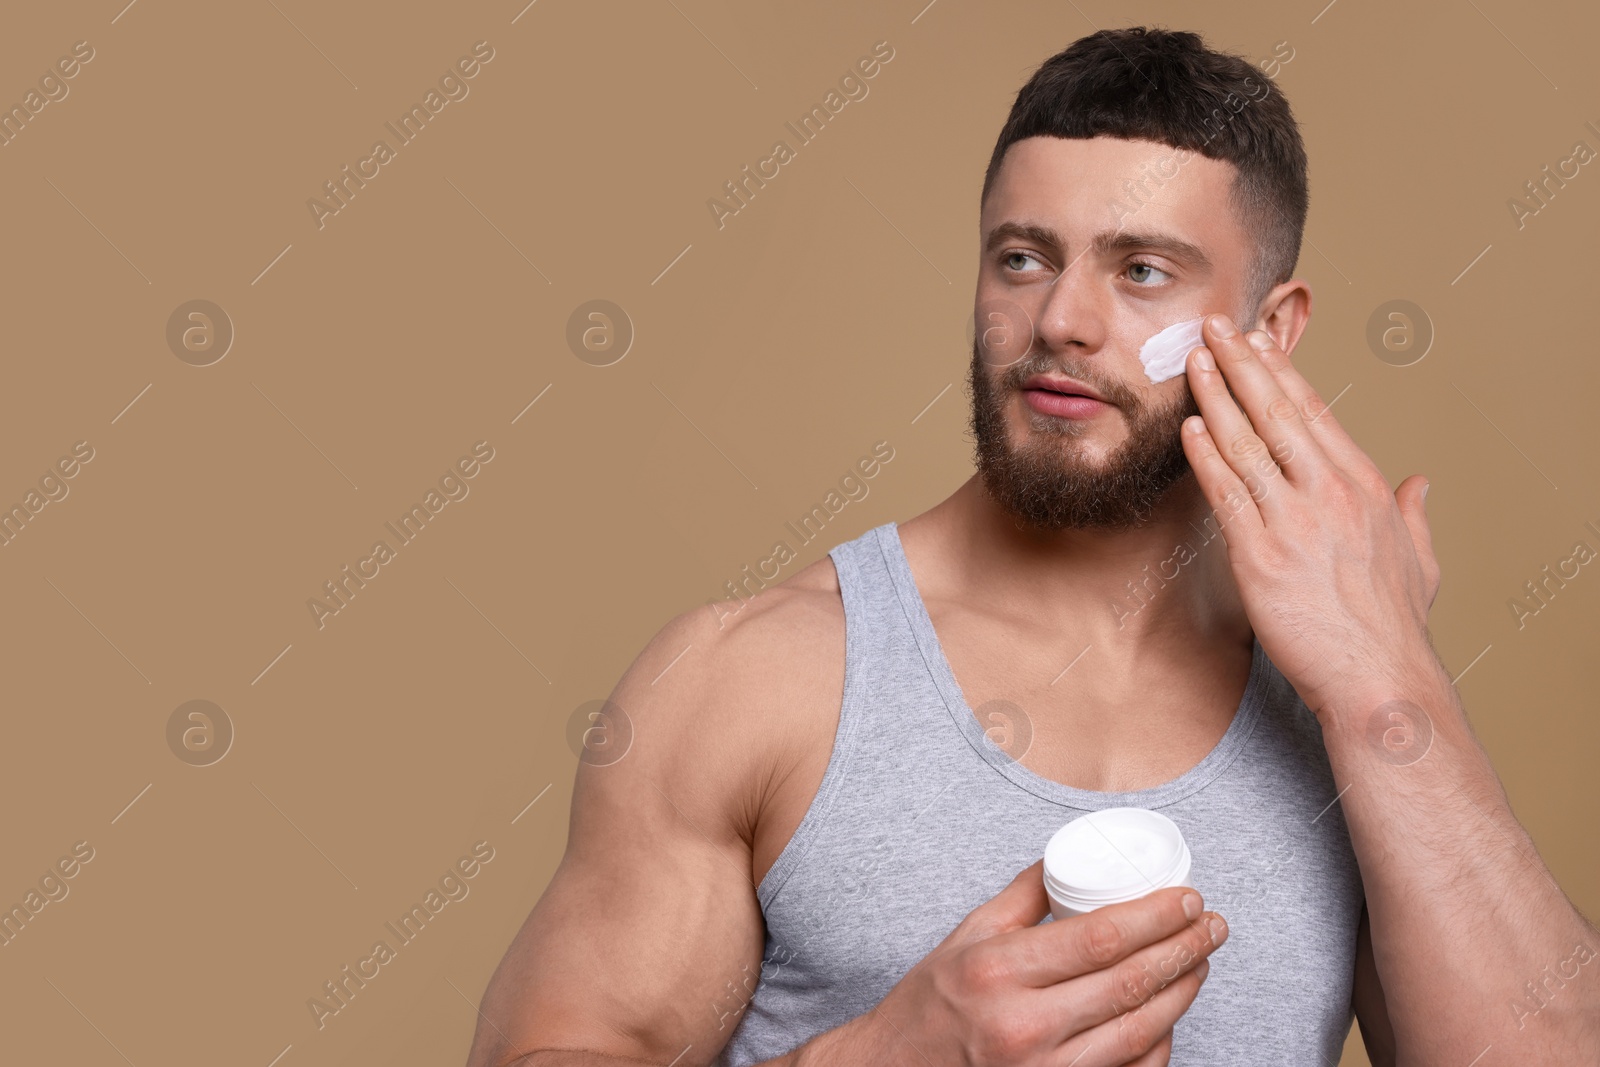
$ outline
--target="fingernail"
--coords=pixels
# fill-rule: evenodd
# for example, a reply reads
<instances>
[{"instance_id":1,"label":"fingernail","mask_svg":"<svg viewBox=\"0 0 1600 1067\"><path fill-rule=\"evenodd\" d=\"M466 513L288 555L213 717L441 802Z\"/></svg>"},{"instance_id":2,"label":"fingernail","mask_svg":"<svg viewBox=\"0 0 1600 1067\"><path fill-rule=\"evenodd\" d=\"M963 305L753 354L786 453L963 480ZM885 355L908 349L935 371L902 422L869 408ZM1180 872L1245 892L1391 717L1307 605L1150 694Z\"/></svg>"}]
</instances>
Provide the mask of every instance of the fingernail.
<instances>
[{"instance_id":1,"label":"fingernail","mask_svg":"<svg viewBox=\"0 0 1600 1067\"><path fill-rule=\"evenodd\" d=\"M1216 368L1214 360L1208 349L1202 348L1198 350L1195 359L1196 365L1201 369L1207 371L1215 371Z\"/></svg>"},{"instance_id":2,"label":"fingernail","mask_svg":"<svg viewBox=\"0 0 1600 1067\"><path fill-rule=\"evenodd\" d=\"M1200 916L1202 905L1201 898L1195 893L1183 894L1182 905L1185 916L1192 921Z\"/></svg>"},{"instance_id":3,"label":"fingernail","mask_svg":"<svg viewBox=\"0 0 1600 1067\"><path fill-rule=\"evenodd\" d=\"M1431 486L1431 483L1425 483L1425 484L1421 492L1421 497L1425 499Z\"/></svg>"},{"instance_id":4,"label":"fingernail","mask_svg":"<svg viewBox=\"0 0 1600 1067\"><path fill-rule=\"evenodd\" d=\"M1208 974L1209 966L1209 959L1202 959L1194 968L1197 977L1203 981Z\"/></svg>"},{"instance_id":5,"label":"fingernail","mask_svg":"<svg viewBox=\"0 0 1600 1067\"><path fill-rule=\"evenodd\" d=\"M1269 336L1263 331L1257 330L1245 335L1248 342L1256 351L1265 351L1269 346L1271 342Z\"/></svg>"},{"instance_id":6,"label":"fingernail","mask_svg":"<svg viewBox=\"0 0 1600 1067\"><path fill-rule=\"evenodd\" d=\"M1220 944L1227 934L1227 924L1219 915L1209 920L1208 924L1213 945Z\"/></svg>"},{"instance_id":7,"label":"fingernail","mask_svg":"<svg viewBox=\"0 0 1600 1067\"><path fill-rule=\"evenodd\" d=\"M1225 339L1235 337L1238 331L1227 316L1219 314L1212 317L1211 321L1214 334Z\"/></svg>"}]
</instances>

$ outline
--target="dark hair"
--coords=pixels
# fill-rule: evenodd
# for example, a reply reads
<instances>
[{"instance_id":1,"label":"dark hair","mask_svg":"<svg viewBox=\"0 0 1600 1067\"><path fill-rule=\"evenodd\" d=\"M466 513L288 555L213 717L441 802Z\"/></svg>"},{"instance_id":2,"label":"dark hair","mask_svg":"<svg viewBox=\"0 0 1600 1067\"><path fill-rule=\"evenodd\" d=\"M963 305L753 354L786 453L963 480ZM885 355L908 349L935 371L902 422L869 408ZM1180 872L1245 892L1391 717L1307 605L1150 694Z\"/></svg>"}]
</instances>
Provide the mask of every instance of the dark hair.
<instances>
[{"instance_id":1,"label":"dark hair","mask_svg":"<svg viewBox=\"0 0 1600 1067\"><path fill-rule=\"evenodd\" d=\"M1101 135L1161 143L1234 164L1237 170L1229 201L1244 229L1255 237L1258 250L1247 283L1248 312L1252 317L1269 289L1291 278L1298 259L1308 207L1307 159L1298 127L1283 93L1245 58L1208 49L1197 33L1141 27L1102 30L1078 40L1043 63L1017 95L988 164L980 204L986 199L1010 144L1035 135L1081 140Z\"/></svg>"}]
</instances>

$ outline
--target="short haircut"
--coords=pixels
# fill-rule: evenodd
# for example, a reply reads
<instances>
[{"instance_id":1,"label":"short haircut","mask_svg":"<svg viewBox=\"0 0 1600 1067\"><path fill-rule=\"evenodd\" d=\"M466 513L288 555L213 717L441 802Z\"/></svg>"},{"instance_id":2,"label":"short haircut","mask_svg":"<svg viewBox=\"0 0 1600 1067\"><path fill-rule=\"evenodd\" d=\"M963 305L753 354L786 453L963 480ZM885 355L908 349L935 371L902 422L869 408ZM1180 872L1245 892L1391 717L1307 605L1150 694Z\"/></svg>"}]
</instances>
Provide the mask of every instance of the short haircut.
<instances>
[{"instance_id":1,"label":"short haircut","mask_svg":"<svg viewBox=\"0 0 1600 1067\"><path fill-rule=\"evenodd\" d=\"M1196 33L1143 27L1105 29L1080 39L1044 62L1018 93L989 161L979 205L985 202L1010 144L1035 135L1081 140L1102 135L1155 142L1232 163L1237 169L1229 200L1236 217L1257 248L1246 285L1248 310L1252 319L1268 291L1291 278L1298 260L1308 205L1307 159L1298 127L1283 93L1244 57L1208 49Z\"/></svg>"}]
</instances>

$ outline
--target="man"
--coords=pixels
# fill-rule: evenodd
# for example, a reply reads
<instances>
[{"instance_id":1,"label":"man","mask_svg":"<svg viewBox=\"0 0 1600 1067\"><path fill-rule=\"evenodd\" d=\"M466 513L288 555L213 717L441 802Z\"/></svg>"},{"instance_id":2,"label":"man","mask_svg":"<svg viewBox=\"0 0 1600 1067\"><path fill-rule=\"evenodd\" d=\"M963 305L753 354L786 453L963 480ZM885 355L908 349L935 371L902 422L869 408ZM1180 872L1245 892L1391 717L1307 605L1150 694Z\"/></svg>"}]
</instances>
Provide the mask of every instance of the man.
<instances>
[{"instance_id":1,"label":"man","mask_svg":"<svg viewBox=\"0 0 1600 1067\"><path fill-rule=\"evenodd\" d=\"M1390 487L1288 360L1310 318L1310 288L1293 277L1307 205L1305 152L1284 97L1242 59L1207 51L1195 34L1136 29L1099 31L1046 62L1019 94L992 157L983 193L971 387L978 473L929 512L846 542L727 619L702 609L673 619L637 658L611 696L634 730L627 754L579 766L567 854L486 990L471 1067L619 1064L1333 1065L1355 1014L1373 1064L1568 1064L1600 1062L1600 938L1555 885L1514 816L1429 640L1426 617L1440 582L1417 475ZM1192 854L1191 885L1051 921L1038 860L1052 832L1085 812L1120 806L1157 809L1180 826ZM1167 327L1204 316L1204 333L1168 377L1140 354Z\"/></svg>"}]
</instances>

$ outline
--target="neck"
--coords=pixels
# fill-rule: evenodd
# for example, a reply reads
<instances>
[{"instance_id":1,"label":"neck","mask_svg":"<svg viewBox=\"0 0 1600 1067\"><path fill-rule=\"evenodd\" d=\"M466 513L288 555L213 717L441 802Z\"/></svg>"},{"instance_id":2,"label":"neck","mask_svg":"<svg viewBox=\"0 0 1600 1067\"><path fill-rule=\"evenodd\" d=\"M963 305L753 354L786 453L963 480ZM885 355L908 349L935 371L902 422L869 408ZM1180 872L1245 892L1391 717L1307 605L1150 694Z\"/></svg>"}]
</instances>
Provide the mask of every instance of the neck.
<instances>
[{"instance_id":1,"label":"neck","mask_svg":"<svg viewBox=\"0 0 1600 1067\"><path fill-rule=\"evenodd\" d=\"M1034 620L1056 632L1076 634L1099 648L1121 647L1132 661L1199 645L1232 645L1248 639L1250 629L1227 558L1222 516L1214 514L1190 472L1163 497L1147 525L1135 529L1038 531L1018 528L1012 515L993 500L976 474L945 501L904 525L907 533L920 539L923 525L931 535L937 571L949 583L952 596L1004 604L1006 613Z\"/></svg>"}]
</instances>

